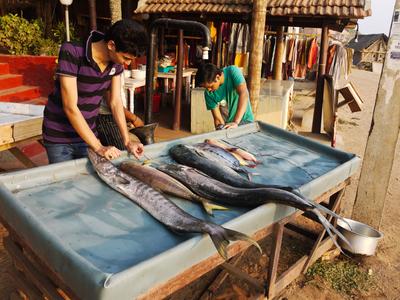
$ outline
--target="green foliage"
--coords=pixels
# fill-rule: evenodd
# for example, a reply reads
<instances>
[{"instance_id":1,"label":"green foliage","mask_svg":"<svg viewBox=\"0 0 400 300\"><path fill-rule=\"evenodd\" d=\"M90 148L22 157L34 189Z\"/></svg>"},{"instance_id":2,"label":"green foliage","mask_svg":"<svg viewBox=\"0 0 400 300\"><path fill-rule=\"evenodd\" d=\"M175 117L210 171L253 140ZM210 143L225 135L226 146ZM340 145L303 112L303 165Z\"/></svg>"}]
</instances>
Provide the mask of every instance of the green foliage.
<instances>
[{"instance_id":1,"label":"green foliage","mask_svg":"<svg viewBox=\"0 0 400 300\"><path fill-rule=\"evenodd\" d=\"M12 54L32 54L36 51L37 45L37 40L42 34L39 24L36 22L30 22L23 18L21 18L17 15L10 14L0 17L0 46L8 50Z\"/></svg>"},{"instance_id":2,"label":"green foliage","mask_svg":"<svg viewBox=\"0 0 400 300\"><path fill-rule=\"evenodd\" d=\"M13 14L9 14L4 16L0 16L0 48L3 48L11 54L20 55L52 55L56 56L58 53L60 44L64 42L66 38L66 30L63 22L59 22L51 31L49 39L44 36L44 25L42 20L38 19L30 21ZM70 23L70 34L71 40L76 40L75 35L75 31L72 25Z\"/></svg>"},{"instance_id":3,"label":"green foliage","mask_svg":"<svg viewBox=\"0 0 400 300\"><path fill-rule=\"evenodd\" d=\"M55 27L51 30L52 40L53 40L59 44L61 44L66 41L66 30L65 23L63 22L58 22ZM73 23L69 23L70 40L72 41L76 41L77 39L75 34L75 30L72 24Z\"/></svg>"},{"instance_id":4,"label":"green foliage","mask_svg":"<svg viewBox=\"0 0 400 300\"><path fill-rule=\"evenodd\" d=\"M374 285L373 277L355 263L346 259L338 259L340 260L328 261L323 261L319 260L308 269L306 275L306 281L312 281L315 277L319 277L329 284L334 290L347 295L353 295L359 292L368 291L375 286Z\"/></svg>"}]
</instances>

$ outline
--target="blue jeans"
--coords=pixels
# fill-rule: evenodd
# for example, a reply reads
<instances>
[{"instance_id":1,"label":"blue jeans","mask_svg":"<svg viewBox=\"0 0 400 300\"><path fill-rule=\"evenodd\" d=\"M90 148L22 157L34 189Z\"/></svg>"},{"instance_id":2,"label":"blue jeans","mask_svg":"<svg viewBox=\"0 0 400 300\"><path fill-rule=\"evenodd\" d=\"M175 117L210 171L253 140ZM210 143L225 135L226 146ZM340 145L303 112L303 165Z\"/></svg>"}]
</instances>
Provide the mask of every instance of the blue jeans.
<instances>
[{"instance_id":1,"label":"blue jeans","mask_svg":"<svg viewBox=\"0 0 400 300\"><path fill-rule=\"evenodd\" d=\"M84 157L87 157L87 149L88 147L86 143L59 144L44 143L48 157L49 162L50 164L55 163L76 159Z\"/></svg>"}]
</instances>

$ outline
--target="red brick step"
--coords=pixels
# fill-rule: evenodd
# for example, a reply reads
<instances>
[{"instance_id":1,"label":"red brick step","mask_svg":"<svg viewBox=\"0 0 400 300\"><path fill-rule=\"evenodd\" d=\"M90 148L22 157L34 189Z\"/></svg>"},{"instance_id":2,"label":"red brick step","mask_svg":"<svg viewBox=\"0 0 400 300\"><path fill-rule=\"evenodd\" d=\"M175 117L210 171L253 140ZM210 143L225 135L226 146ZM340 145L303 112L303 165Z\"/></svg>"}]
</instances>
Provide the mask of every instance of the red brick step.
<instances>
[{"instance_id":1,"label":"red brick step","mask_svg":"<svg viewBox=\"0 0 400 300\"><path fill-rule=\"evenodd\" d=\"M7 63L0 63L0 74L6 74L10 73L9 64Z\"/></svg>"},{"instance_id":2,"label":"red brick step","mask_svg":"<svg viewBox=\"0 0 400 300\"><path fill-rule=\"evenodd\" d=\"M48 98L44 97L41 97L37 98L25 101L23 103L29 104L40 105L46 105L48 101Z\"/></svg>"},{"instance_id":3,"label":"red brick step","mask_svg":"<svg viewBox=\"0 0 400 300\"><path fill-rule=\"evenodd\" d=\"M1 90L13 88L19 86L23 84L23 77L22 75L12 74L2 74L4 75L0 75L0 88Z\"/></svg>"},{"instance_id":4,"label":"red brick step","mask_svg":"<svg viewBox=\"0 0 400 300\"><path fill-rule=\"evenodd\" d=\"M5 102L22 102L31 100L40 97L40 91L38 87L26 86L21 86L17 87L8 89L0 90L0 101Z\"/></svg>"}]
</instances>

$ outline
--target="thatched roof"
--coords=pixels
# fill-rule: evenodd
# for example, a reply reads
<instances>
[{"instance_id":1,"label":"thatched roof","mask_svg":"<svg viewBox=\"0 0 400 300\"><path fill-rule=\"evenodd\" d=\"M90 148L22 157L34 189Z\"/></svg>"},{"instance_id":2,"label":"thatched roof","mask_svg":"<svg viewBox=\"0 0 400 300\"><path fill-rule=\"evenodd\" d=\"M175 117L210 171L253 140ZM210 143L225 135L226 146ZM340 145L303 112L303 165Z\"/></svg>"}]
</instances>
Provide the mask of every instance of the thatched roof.
<instances>
[{"instance_id":1,"label":"thatched roof","mask_svg":"<svg viewBox=\"0 0 400 300\"><path fill-rule=\"evenodd\" d=\"M343 18L348 19L359 19L371 15L370 0L267 0L267 15L279 17L305 17L310 16ZM140 0L135 13L146 13L150 14L171 13L181 13L236 14L247 14L251 13L253 0Z\"/></svg>"}]
</instances>

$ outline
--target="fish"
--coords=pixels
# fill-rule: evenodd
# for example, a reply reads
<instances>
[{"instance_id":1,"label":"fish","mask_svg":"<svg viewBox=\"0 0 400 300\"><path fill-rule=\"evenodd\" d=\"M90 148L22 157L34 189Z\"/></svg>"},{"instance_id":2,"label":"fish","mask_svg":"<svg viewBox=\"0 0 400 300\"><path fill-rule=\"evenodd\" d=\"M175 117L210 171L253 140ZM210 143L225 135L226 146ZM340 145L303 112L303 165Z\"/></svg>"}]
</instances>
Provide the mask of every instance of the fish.
<instances>
[{"instance_id":1,"label":"fish","mask_svg":"<svg viewBox=\"0 0 400 300\"><path fill-rule=\"evenodd\" d=\"M239 160L230 152L224 149L214 145L206 143L198 143L193 145L200 154L217 163L222 163L239 173L242 173L249 177L250 175L248 171L242 167Z\"/></svg>"},{"instance_id":2,"label":"fish","mask_svg":"<svg viewBox=\"0 0 400 300\"><path fill-rule=\"evenodd\" d=\"M351 247L348 241L324 216L321 212L321 207L324 207L323 212L326 212L335 217L344 220L343 218L335 213L319 204L305 199L289 191L273 188L256 188L254 189L233 187L208 176L197 169L178 164L164 164L156 167L161 171L175 178L184 184L197 194L219 203L235 206L246 207L256 207L263 204L270 203L276 203L290 206L315 215L323 226L337 247L341 249L334 237L335 234Z\"/></svg>"},{"instance_id":3,"label":"fish","mask_svg":"<svg viewBox=\"0 0 400 300\"><path fill-rule=\"evenodd\" d=\"M118 168L110 161L96 154L93 150L89 149L88 156L95 171L100 178L111 188L117 191L142 208L158 221L170 229L175 232L198 233L207 233L210 237L221 257L226 260L228 259L227 247L231 241L242 240L246 241L254 245L261 253L261 249L257 242L247 235L236 231L225 228L215 223L199 219L187 213L159 192L142 182L125 173Z\"/></svg>"},{"instance_id":4,"label":"fish","mask_svg":"<svg viewBox=\"0 0 400 300\"><path fill-rule=\"evenodd\" d=\"M254 162L254 163L258 164L260 163L253 154L252 154L245 150L235 146L229 145L220 141L219 141L212 139L208 139L204 141L206 142L206 143L220 147L228 151L229 151L245 160Z\"/></svg>"},{"instance_id":5,"label":"fish","mask_svg":"<svg viewBox=\"0 0 400 300\"><path fill-rule=\"evenodd\" d=\"M243 188L254 188L269 187L278 188L290 191L293 191L292 187L277 185L268 185L252 182L244 178L228 166L211 160L206 157L203 152L190 145L179 144L169 148L169 153L174 160L181 164L195 168L203 172L213 178L232 186Z\"/></svg>"},{"instance_id":6,"label":"fish","mask_svg":"<svg viewBox=\"0 0 400 300\"><path fill-rule=\"evenodd\" d=\"M142 165L138 163L133 160L127 160L121 163L119 167L122 171L135 178L145 183L158 191L185 199L190 200L194 202L201 203L206 211L209 215L213 215L213 209L226 210L228 208L221 206L210 203L208 199L201 197L194 193L179 181L163 172L160 171L148 165Z\"/></svg>"}]
</instances>

